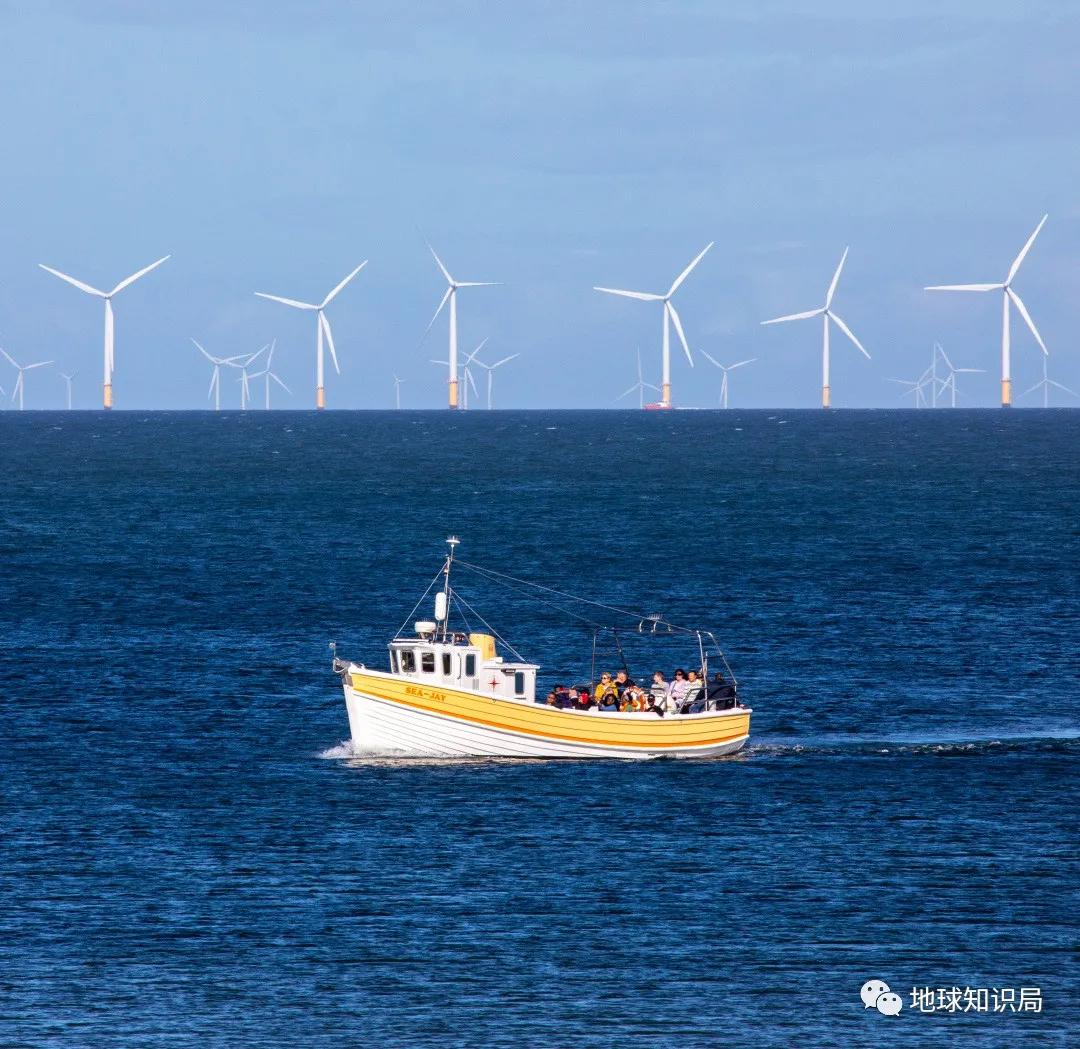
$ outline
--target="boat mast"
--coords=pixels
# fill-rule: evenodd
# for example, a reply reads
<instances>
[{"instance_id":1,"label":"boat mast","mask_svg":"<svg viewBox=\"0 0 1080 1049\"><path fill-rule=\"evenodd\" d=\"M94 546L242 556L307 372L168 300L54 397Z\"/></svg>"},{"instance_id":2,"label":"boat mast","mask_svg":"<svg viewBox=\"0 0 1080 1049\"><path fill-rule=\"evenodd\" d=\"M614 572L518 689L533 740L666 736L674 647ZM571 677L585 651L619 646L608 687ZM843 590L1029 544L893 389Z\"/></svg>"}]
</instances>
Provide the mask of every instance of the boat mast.
<instances>
[{"instance_id":1,"label":"boat mast","mask_svg":"<svg viewBox=\"0 0 1080 1049\"><path fill-rule=\"evenodd\" d=\"M442 620L442 638L444 644L448 637L450 586L450 575L455 549L460 542L458 537L452 535L447 538L448 552L444 568L444 581L442 606L444 614Z\"/></svg>"}]
</instances>

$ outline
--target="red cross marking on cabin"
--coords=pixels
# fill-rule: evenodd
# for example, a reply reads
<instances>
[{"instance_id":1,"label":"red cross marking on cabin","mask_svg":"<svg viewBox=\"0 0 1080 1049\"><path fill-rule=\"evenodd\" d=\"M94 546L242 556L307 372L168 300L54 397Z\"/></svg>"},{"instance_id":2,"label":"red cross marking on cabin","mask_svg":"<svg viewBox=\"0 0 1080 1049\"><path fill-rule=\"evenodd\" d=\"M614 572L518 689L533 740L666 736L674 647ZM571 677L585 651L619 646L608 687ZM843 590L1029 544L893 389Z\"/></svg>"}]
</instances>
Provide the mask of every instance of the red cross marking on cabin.
<instances>
[{"instance_id":1,"label":"red cross marking on cabin","mask_svg":"<svg viewBox=\"0 0 1080 1049\"><path fill-rule=\"evenodd\" d=\"M489 683L492 687L493 691L496 690L499 682L497 677L493 677Z\"/></svg>"}]
</instances>

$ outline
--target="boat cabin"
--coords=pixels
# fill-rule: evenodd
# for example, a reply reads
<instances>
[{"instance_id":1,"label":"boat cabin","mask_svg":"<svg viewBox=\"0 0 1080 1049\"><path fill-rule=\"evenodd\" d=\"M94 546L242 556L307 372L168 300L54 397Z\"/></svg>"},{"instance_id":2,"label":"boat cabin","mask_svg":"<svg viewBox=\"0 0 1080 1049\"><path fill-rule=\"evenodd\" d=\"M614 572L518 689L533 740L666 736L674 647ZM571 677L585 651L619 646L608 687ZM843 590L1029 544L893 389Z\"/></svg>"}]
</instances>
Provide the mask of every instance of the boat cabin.
<instances>
[{"instance_id":1,"label":"boat cabin","mask_svg":"<svg viewBox=\"0 0 1080 1049\"><path fill-rule=\"evenodd\" d=\"M441 686L478 692L485 695L529 703L535 702L536 675L539 665L519 662L508 662L496 653L495 637L481 633L450 633L432 621L419 621L415 624L416 636L411 638L396 638L389 643L390 673L429 686Z\"/></svg>"}]
</instances>

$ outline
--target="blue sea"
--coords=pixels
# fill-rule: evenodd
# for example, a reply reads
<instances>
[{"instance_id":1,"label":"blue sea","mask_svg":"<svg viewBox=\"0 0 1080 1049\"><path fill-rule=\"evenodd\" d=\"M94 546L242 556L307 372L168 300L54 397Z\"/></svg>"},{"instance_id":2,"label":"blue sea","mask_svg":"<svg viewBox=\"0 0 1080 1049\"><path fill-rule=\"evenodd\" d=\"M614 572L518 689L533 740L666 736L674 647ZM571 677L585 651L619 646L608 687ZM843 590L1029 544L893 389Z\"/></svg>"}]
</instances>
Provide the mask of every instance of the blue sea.
<instances>
[{"instance_id":1,"label":"blue sea","mask_svg":"<svg viewBox=\"0 0 1080 1049\"><path fill-rule=\"evenodd\" d=\"M79 413L0 413L0 769L0 1045L33 1047L540 1046L1063 1046L1075 1043L1080 711L1080 411L867 412ZM567 592L715 630L753 714L751 745L731 759L610 763L386 760L354 755L329 649L373 665L441 564L447 534L461 536L460 558ZM563 599L538 601L461 572L462 594L520 651L561 678L588 677L593 635ZM917 988L1039 989L1040 1012L919 1012L910 995ZM693 661L677 637L626 632L624 653L636 677ZM863 1008L859 988L882 979L905 999L898 1017ZM599 663L615 668L619 653L600 644Z\"/></svg>"}]
</instances>

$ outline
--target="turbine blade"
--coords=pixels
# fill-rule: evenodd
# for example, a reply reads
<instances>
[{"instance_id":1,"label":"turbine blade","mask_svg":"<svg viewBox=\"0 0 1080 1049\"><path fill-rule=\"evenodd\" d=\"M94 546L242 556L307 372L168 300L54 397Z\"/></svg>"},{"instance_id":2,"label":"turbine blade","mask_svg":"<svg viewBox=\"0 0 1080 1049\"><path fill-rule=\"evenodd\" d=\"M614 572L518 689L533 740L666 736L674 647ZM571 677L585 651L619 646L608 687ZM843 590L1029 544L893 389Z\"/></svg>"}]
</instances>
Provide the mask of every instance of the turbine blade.
<instances>
[{"instance_id":1,"label":"turbine blade","mask_svg":"<svg viewBox=\"0 0 1080 1049\"><path fill-rule=\"evenodd\" d=\"M661 388L651 383L645 382L641 384L646 388L659 392Z\"/></svg>"},{"instance_id":2,"label":"turbine blade","mask_svg":"<svg viewBox=\"0 0 1080 1049\"><path fill-rule=\"evenodd\" d=\"M615 400L616 402L624 398L639 389L638 384L635 384L618 396Z\"/></svg>"},{"instance_id":3,"label":"turbine blade","mask_svg":"<svg viewBox=\"0 0 1080 1049\"><path fill-rule=\"evenodd\" d=\"M467 366L477 357L478 353L482 350L489 338L490 337L485 337L470 354L469 354L464 363ZM482 362L477 362L484 366Z\"/></svg>"},{"instance_id":4,"label":"turbine blade","mask_svg":"<svg viewBox=\"0 0 1080 1049\"><path fill-rule=\"evenodd\" d=\"M840 329L869 360L870 355L839 316L830 311L828 315Z\"/></svg>"},{"instance_id":5,"label":"turbine blade","mask_svg":"<svg viewBox=\"0 0 1080 1049\"><path fill-rule=\"evenodd\" d=\"M1010 287L1006 287L1006 293L1018 310L1045 355L1048 355L1048 351L1025 306L1017 293Z\"/></svg>"},{"instance_id":6,"label":"turbine blade","mask_svg":"<svg viewBox=\"0 0 1080 1049\"><path fill-rule=\"evenodd\" d=\"M223 363L211 356L199 342L191 337L191 341L204 356L209 361L213 364Z\"/></svg>"},{"instance_id":7,"label":"turbine blade","mask_svg":"<svg viewBox=\"0 0 1080 1049\"><path fill-rule=\"evenodd\" d=\"M1030 388L1022 392L1018 397L1023 397L1039 389L1043 385L1043 381L1040 381ZM1050 380L1045 380L1048 382Z\"/></svg>"},{"instance_id":8,"label":"turbine blade","mask_svg":"<svg viewBox=\"0 0 1080 1049\"><path fill-rule=\"evenodd\" d=\"M11 365L17 369L20 369L20 365L10 356L7 351L0 347L0 352L4 357Z\"/></svg>"},{"instance_id":9,"label":"turbine blade","mask_svg":"<svg viewBox=\"0 0 1080 1049\"><path fill-rule=\"evenodd\" d=\"M810 318L818 316L825 312L824 308L817 309L784 316L760 322L763 325L768 325L785 322Z\"/></svg>"},{"instance_id":10,"label":"turbine blade","mask_svg":"<svg viewBox=\"0 0 1080 1049\"><path fill-rule=\"evenodd\" d=\"M366 265L368 260L365 260L343 279L326 297L323 301L320 308L325 308L336 296Z\"/></svg>"},{"instance_id":11,"label":"turbine blade","mask_svg":"<svg viewBox=\"0 0 1080 1049\"><path fill-rule=\"evenodd\" d=\"M291 395L291 390L284 383L276 374L271 372L269 377L280 386L284 390Z\"/></svg>"},{"instance_id":12,"label":"turbine blade","mask_svg":"<svg viewBox=\"0 0 1080 1049\"><path fill-rule=\"evenodd\" d=\"M601 292L646 301L661 301L665 296L649 293L644 293L596 286L592 289Z\"/></svg>"},{"instance_id":13,"label":"turbine blade","mask_svg":"<svg viewBox=\"0 0 1080 1049\"><path fill-rule=\"evenodd\" d=\"M106 297L106 293L95 288L79 280L53 268L39 263L39 267L85 292L102 298Z\"/></svg>"},{"instance_id":14,"label":"turbine blade","mask_svg":"<svg viewBox=\"0 0 1080 1049\"><path fill-rule=\"evenodd\" d=\"M1042 228L1047 220L1048 215L1044 214L1038 225L1035 229L1014 261L1008 273L1006 280L1006 284L1011 282Z\"/></svg>"},{"instance_id":15,"label":"turbine blade","mask_svg":"<svg viewBox=\"0 0 1080 1049\"><path fill-rule=\"evenodd\" d=\"M937 350L941 355L946 364L951 371L955 371L956 370L943 348L938 343Z\"/></svg>"},{"instance_id":16,"label":"turbine blade","mask_svg":"<svg viewBox=\"0 0 1080 1049\"><path fill-rule=\"evenodd\" d=\"M269 348L264 345L263 347L246 358L243 367L246 368L251 364L264 352Z\"/></svg>"},{"instance_id":17,"label":"turbine blade","mask_svg":"<svg viewBox=\"0 0 1080 1049\"><path fill-rule=\"evenodd\" d=\"M143 276L159 266L171 256L168 255L161 258L126 278L114 287L110 293L111 296L116 294Z\"/></svg>"},{"instance_id":18,"label":"turbine blade","mask_svg":"<svg viewBox=\"0 0 1080 1049\"><path fill-rule=\"evenodd\" d=\"M827 291L825 302L826 309L830 306L837 287L840 276L848 254L849 248L845 247L838 265Z\"/></svg>"},{"instance_id":19,"label":"turbine blade","mask_svg":"<svg viewBox=\"0 0 1080 1049\"><path fill-rule=\"evenodd\" d=\"M305 310L318 310L318 306L283 297L272 295L266 293L256 292L255 296L285 304L294 308Z\"/></svg>"},{"instance_id":20,"label":"turbine blade","mask_svg":"<svg viewBox=\"0 0 1080 1049\"><path fill-rule=\"evenodd\" d=\"M207 400L212 396L219 379L219 371L216 366L213 371L211 380L208 391Z\"/></svg>"},{"instance_id":21,"label":"turbine blade","mask_svg":"<svg viewBox=\"0 0 1080 1049\"><path fill-rule=\"evenodd\" d=\"M54 363L53 361L45 361L33 363L24 367L22 371L26 371L42 367Z\"/></svg>"},{"instance_id":22,"label":"turbine blade","mask_svg":"<svg viewBox=\"0 0 1080 1049\"><path fill-rule=\"evenodd\" d=\"M701 352L705 358L717 367L723 370L723 366L710 354L706 351L702 351Z\"/></svg>"},{"instance_id":23,"label":"turbine blade","mask_svg":"<svg viewBox=\"0 0 1080 1049\"><path fill-rule=\"evenodd\" d=\"M431 329L453 291L453 286L448 286L440 303L430 321L421 338L421 343Z\"/></svg>"},{"instance_id":24,"label":"turbine blade","mask_svg":"<svg viewBox=\"0 0 1080 1049\"><path fill-rule=\"evenodd\" d=\"M502 282L457 282L457 287L499 286Z\"/></svg>"},{"instance_id":25,"label":"turbine blade","mask_svg":"<svg viewBox=\"0 0 1080 1049\"><path fill-rule=\"evenodd\" d=\"M336 354L336 350L329 323L321 309L318 313L319 322L322 327L336 372L340 375L340 368Z\"/></svg>"},{"instance_id":26,"label":"turbine blade","mask_svg":"<svg viewBox=\"0 0 1080 1049\"><path fill-rule=\"evenodd\" d=\"M674 324L675 328L683 347L690 366L693 368L694 364L679 316L673 304L669 301L665 301L665 306Z\"/></svg>"},{"instance_id":27,"label":"turbine blade","mask_svg":"<svg viewBox=\"0 0 1080 1049\"><path fill-rule=\"evenodd\" d=\"M454 280L440 258L435 251L431 244L426 242L428 247L438 266L450 286L454 285Z\"/></svg>"},{"instance_id":28,"label":"turbine blade","mask_svg":"<svg viewBox=\"0 0 1080 1049\"><path fill-rule=\"evenodd\" d=\"M713 245L715 242L710 242L706 246L690 263L675 280L668 291L666 298L670 298Z\"/></svg>"},{"instance_id":29,"label":"turbine blade","mask_svg":"<svg viewBox=\"0 0 1080 1049\"><path fill-rule=\"evenodd\" d=\"M753 358L751 359L747 359L728 366L727 370L729 371L756 361L758 358Z\"/></svg>"},{"instance_id":30,"label":"turbine blade","mask_svg":"<svg viewBox=\"0 0 1080 1049\"><path fill-rule=\"evenodd\" d=\"M962 285L940 286L927 286L923 290L934 291L958 291L983 292L1002 288L1005 286L1001 283L996 283L992 284L976 284Z\"/></svg>"},{"instance_id":31,"label":"turbine blade","mask_svg":"<svg viewBox=\"0 0 1080 1049\"><path fill-rule=\"evenodd\" d=\"M515 353L498 361L495 364L489 365L491 371L521 355L519 353Z\"/></svg>"},{"instance_id":32,"label":"turbine blade","mask_svg":"<svg viewBox=\"0 0 1080 1049\"><path fill-rule=\"evenodd\" d=\"M1048 378L1047 382L1051 385L1075 397L1080 396L1080 395L1070 388L1054 380L1049 380Z\"/></svg>"}]
</instances>

